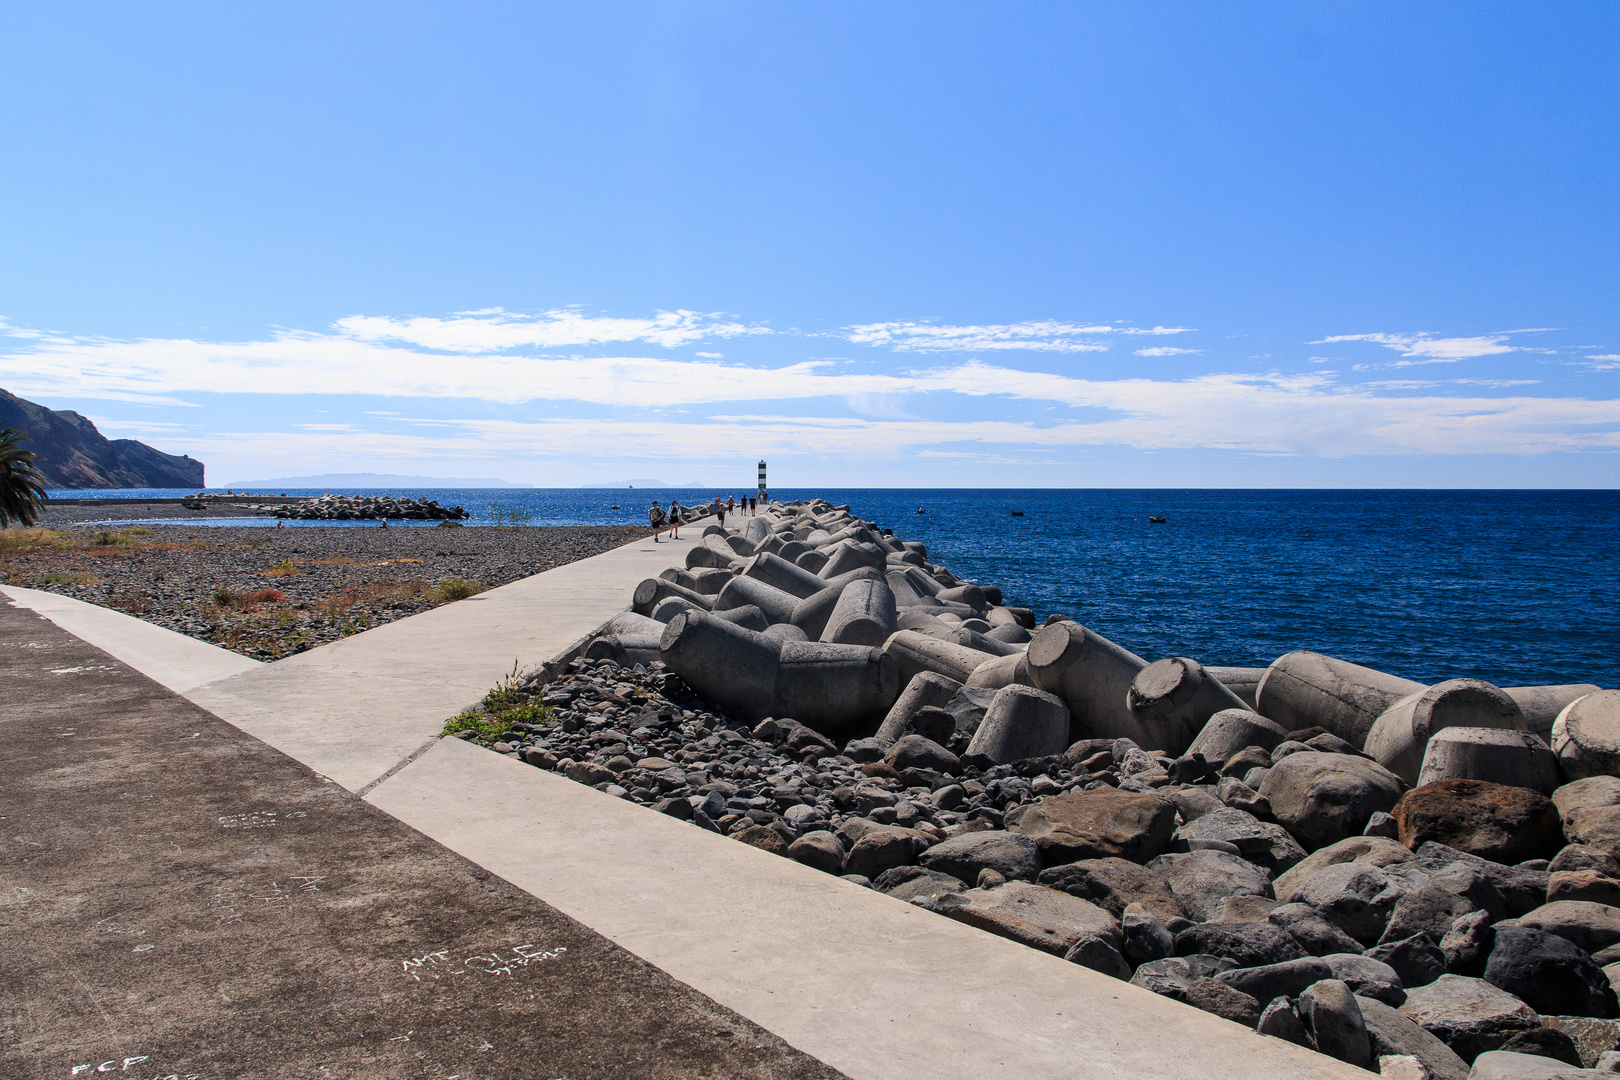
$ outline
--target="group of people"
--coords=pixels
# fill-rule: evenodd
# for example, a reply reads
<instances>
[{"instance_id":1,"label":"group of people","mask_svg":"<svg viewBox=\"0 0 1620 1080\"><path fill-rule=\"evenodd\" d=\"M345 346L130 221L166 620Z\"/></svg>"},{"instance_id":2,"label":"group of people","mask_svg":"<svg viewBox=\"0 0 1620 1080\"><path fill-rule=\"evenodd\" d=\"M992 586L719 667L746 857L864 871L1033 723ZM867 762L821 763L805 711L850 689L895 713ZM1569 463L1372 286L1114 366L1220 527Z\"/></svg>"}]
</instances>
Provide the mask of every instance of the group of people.
<instances>
[{"instance_id":1,"label":"group of people","mask_svg":"<svg viewBox=\"0 0 1620 1080\"><path fill-rule=\"evenodd\" d=\"M668 511L663 510L657 501L653 502L648 512L649 522L653 530L653 542L659 542L659 535L667 529L673 539L679 539L678 530L688 510L682 508L677 500L671 499ZM753 515L757 509L757 497L746 496L740 499L729 497L724 500L716 496L712 508L719 522L723 526L727 514L740 512L746 515Z\"/></svg>"}]
</instances>

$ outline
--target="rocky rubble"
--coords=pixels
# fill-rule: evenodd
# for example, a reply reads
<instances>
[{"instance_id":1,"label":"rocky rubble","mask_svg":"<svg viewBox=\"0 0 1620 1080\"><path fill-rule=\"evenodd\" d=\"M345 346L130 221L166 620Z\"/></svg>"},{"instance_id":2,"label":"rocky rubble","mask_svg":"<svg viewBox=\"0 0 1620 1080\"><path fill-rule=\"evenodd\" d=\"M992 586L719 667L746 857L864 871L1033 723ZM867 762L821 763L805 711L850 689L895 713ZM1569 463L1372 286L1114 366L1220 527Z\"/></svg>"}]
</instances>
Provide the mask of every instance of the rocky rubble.
<instances>
[{"instance_id":1,"label":"rocky rubble","mask_svg":"<svg viewBox=\"0 0 1620 1080\"><path fill-rule=\"evenodd\" d=\"M458 521L470 519L471 513L459 506L446 508L435 500L381 496L347 496L326 495L293 503L247 504L245 508L256 514L292 520L443 520Z\"/></svg>"},{"instance_id":2,"label":"rocky rubble","mask_svg":"<svg viewBox=\"0 0 1620 1080\"><path fill-rule=\"evenodd\" d=\"M1415 1076L1525 1075L1514 1068L1595 1068L1620 1039L1620 777L1620 693L1591 686L1501 688L1463 678L1426 686L1315 653L1288 653L1259 675L1174 657L1150 663L1074 622L1005 605L999 589L957 580L922 549L826 503L773 505L735 531L711 525L685 565L639 585L630 606L551 679L533 676L514 689L522 717L484 740L503 753L914 904L1374 1071ZM1232 672L1241 697L1211 672Z\"/></svg>"}]
</instances>

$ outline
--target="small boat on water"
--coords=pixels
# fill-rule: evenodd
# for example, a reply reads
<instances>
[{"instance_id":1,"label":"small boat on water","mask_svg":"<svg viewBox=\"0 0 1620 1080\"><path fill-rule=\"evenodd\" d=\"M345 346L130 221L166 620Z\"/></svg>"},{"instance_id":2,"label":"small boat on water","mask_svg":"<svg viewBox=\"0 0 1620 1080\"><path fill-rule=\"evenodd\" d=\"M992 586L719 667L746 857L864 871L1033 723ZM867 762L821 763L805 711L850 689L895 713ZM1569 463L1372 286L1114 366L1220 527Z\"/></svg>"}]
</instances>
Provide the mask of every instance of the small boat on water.
<instances>
[{"instance_id":1,"label":"small boat on water","mask_svg":"<svg viewBox=\"0 0 1620 1080\"><path fill-rule=\"evenodd\" d=\"M925 508L919 507L916 511L917 514L925 514Z\"/></svg>"},{"instance_id":2,"label":"small boat on water","mask_svg":"<svg viewBox=\"0 0 1620 1080\"><path fill-rule=\"evenodd\" d=\"M1011 516L1021 518L1025 516L1024 511L1018 510L1011 510Z\"/></svg>"},{"instance_id":3,"label":"small boat on water","mask_svg":"<svg viewBox=\"0 0 1620 1080\"><path fill-rule=\"evenodd\" d=\"M609 509L616 510L621 509L620 505L614 503Z\"/></svg>"},{"instance_id":4,"label":"small boat on water","mask_svg":"<svg viewBox=\"0 0 1620 1080\"><path fill-rule=\"evenodd\" d=\"M1156 523L1161 524L1166 523L1166 517L1162 515L1150 516L1148 519L1150 523Z\"/></svg>"}]
</instances>

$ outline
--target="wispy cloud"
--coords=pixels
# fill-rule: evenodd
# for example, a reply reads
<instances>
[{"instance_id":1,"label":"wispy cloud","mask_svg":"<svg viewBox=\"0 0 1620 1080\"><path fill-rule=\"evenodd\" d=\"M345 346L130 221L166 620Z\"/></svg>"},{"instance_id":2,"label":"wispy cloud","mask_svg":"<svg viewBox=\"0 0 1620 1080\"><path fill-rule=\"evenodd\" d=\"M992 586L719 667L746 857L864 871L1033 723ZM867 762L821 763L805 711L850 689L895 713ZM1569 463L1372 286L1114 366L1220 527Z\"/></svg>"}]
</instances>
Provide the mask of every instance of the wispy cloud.
<instances>
[{"instance_id":1,"label":"wispy cloud","mask_svg":"<svg viewBox=\"0 0 1620 1080\"><path fill-rule=\"evenodd\" d=\"M1375 333L1330 336L1310 343L1319 344L1346 342L1366 342L1375 343L1400 352L1403 357L1414 358L1421 363L1448 362L1518 351L1518 347L1508 344L1508 333L1520 333L1533 331L1512 331L1500 334L1466 337L1439 337L1426 333L1401 334Z\"/></svg>"},{"instance_id":2,"label":"wispy cloud","mask_svg":"<svg viewBox=\"0 0 1620 1080\"><path fill-rule=\"evenodd\" d=\"M1147 329L1099 324L1077 324L1054 321L1040 321L993 325L947 325L907 321L857 325L845 328L844 334L851 343L884 347L900 352L964 352L1014 350L1031 350L1061 352L1089 352L1108 351L1108 335L1164 335L1190 332L1190 328L1160 326Z\"/></svg>"},{"instance_id":3,"label":"wispy cloud","mask_svg":"<svg viewBox=\"0 0 1620 1080\"><path fill-rule=\"evenodd\" d=\"M394 341L437 350L464 353L486 353L525 347L546 349L634 342L643 342L669 349L711 340L772 332L765 327L728 320L726 316L679 310L641 319L589 316L574 309L557 309L530 315L511 313L497 308L458 313L450 318L351 316L336 321L338 335L362 341Z\"/></svg>"},{"instance_id":4,"label":"wispy cloud","mask_svg":"<svg viewBox=\"0 0 1620 1080\"><path fill-rule=\"evenodd\" d=\"M1008 461L1014 453L1059 453L1084 447L1125 446L1146 450L1217 449L1267 456L1315 456L1446 454L1536 454L1552 451L1620 450L1620 402L1541 398L1463 399L1436 397L1389 398L1369 393L1334 393L1230 377L1169 383L1141 380L1109 385L1112 418L1044 424L996 420L958 422L764 415L712 417L700 422L565 419L533 421L474 419L437 423L425 434L301 432L242 433L186 440L193 453L241 461L261 459L317 461L361 457L431 460L483 460L676 459L692 464L808 453L855 462L891 461L925 453L985 462Z\"/></svg>"},{"instance_id":5,"label":"wispy cloud","mask_svg":"<svg viewBox=\"0 0 1620 1080\"><path fill-rule=\"evenodd\" d=\"M1158 346L1135 350L1135 355L1146 357L1157 357L1201 353L1203 350L1168 346Z\"/></svg>"},{"instance_id":6,"label":"wispy cloud","mask_svg":"<svg viewBox=\"0 0 1620 1080\"><path fill-rule=\"evenodd\" d=\"M1347 385L1332 371L1206 374L1180 379L1082 377L957 357L909 370L811 359L773 367L725 362L719 356L674 357L521 355L509 351L502 327L532 334L557 321L474 311L443 320L368 320L364 333L349 319L325 333L285 332L263 341L139 340L12 335L17 344L0 355L0 384L26 396L175 403L182 394L319 395L497 403L512 406L538 401L581 404L593 415L543 419L454 419L460 409L440 404L434 416L346 412L325 423L305 412L291 432L186 436L186 449L240 461L276 446L307 448L303 460L368 452L466 459L468 454L713 459L816 450L871 460L921 452L1005 456L1106 444L1145 449L1208 448L1267 455L1458 454L1620 449L1620 400L1565 397L1450 397L1421 379ZM1352 335L1336 339L1432 353L1491 355L1505 335L1443 339L1414 335ZM684 333L681 312L611 328L548 329L555 337L622 334ZM964 332L948 339L1016 340L1013 326L933 328ZM1016 324L1027 339L1038 326L1054 342L1096 330L1075 324ZM901 352L954 350L908 345L896 322L876 339ZM1534 382L1523 378L1472 380L1496 391ZM1620 353L1584 358L1620 370ZM1031 409L1010 402L1040 403L1045 420L1029 421ZM1142 353L1161 356L1190 351L1149 345ZM1176 331L1103 328L1109 335ZM618 407L649 411L636 419L611 411ZM735 415L698 415L716 405ZM479 405L462 415L488 415Z\"/></svg>"},{"instance_id":7,"label":"wispy cloud","mask_svg":"<svg viewBox=\"0 0 1620 1080\"><path fill-rule=\"evenodd\" d=\"M1583 359L1597 370L1603 371L1620 370L1620 354L1596 354L1587 356Z\"/></svg>"}]
</instances>

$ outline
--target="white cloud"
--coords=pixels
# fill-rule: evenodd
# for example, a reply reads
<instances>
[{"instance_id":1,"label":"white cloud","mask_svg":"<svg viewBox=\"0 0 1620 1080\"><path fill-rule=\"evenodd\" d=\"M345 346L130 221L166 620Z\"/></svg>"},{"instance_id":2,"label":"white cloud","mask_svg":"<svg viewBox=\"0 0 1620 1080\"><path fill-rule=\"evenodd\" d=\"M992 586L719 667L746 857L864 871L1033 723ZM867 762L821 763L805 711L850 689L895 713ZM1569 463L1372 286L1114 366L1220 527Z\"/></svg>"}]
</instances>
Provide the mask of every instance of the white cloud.
<instances>
[{"instance_id":1,"label":"white cloud","mask_svg":"<svg viewBox=\"0 0 1620 1080\"><path fill-rule=\"evenodd\" d=\"M1439 338L1426 333L1406 334L1371 333L1331 336L1308 344L1318 344L1359 341L1376 343L1400 352L1403 357L1417 358L1420 363L1447 362L1517 351L1518 347L1507 344L1507 334L1466 337Z\"/></svg>"},{"instance_id":2,"label":"white cloud","mask_svg":"<svg viewBox=\"0 0 1620 1080\"><path fill-rule=\"evenodd\" d=\"M1392 398L1224 376L1177 382L1133 380L1111 385L1103 396L1117 415L1106 419L1045 424L999 420L957 422L759 415L718 417L698 422L577 419L531 421L474 419L435 424L428 434L301 432L247 433L185 439L188 451L212 463L272 460L315 462L375 458L430 461L589 461L595 459L679 460L693 465L766 456L836 458L863 463L894 462L919 454L961 456L978 461L1009 461L1009 452L1056 454L1082 447L1120 445L1145 450L1215 449L1263 455L1338 457L1355 455L1498 454L1620 450L1620 402L1538 398L1464 399L1437 397Z\"/></svg>"},{"instance_id":3,"label":"white cloud","mask_svg":"<svg viewBox=\"0 0 1620 1080\"><path fill-rule=\"evenodd\" d=\"M1398 396L1430 388L1418 380L1344 386L1327 370L1301 374L1209 374L1183 379L1088 379L973 360L881 374L818 359L769 368L695 358L514 356L465 336L453 356L346 326L333 333L283 333L267 341L31 339L0 356L0 385L33 397L175 401L183 393L380 396L519 404L538 400L665 410L664 418L513 420L378 417L381 425L409 424L410 435L378 432L349 412L349 423L305 424L293 432L186 437L184 449L249 468L256 453L280 460L279 445L354 457L367 452L467 460L467 455L632 458L711 460L737 454L826 452L876 460L921 452L991 454L1109 444L1145 449L1210 448L1260 454L1310 455L1516 453L1620 449L1620 400L1583 398ZM930 419L907 412L926 394L977 398L970 422ZM1049 403L1052 419L1041 423L999 414L995 397ZM791 400L811 412L841 401L857 416L782 416ZM731 402L736 415L687 420L680 409ZM1620 362L1620 354L1591 357L1599 363ZM1497 380L1485 383L1497 388L1529 380Z\"/></svg>"},{"instance_id":4,"label":"white cloud","mask_svg":"<svg viewBox=\"0 0 1620 1080\"><path fill-rule=\"evenodd\" d=\"M1154 357L1201 353L1203 350L1163 346L1135 350L1135 355L1146 357Z\"/></svg>"},{"instance_id":5,"label":"white cloud","mask_svg":"<svg viewBox=\"0 0 1620 1080\"><path fill-rule=\"evenodd\" d=\"M338 335L364 341L397 341L437 350L466 353L486 353L525 347L556 348L642 341L669 349L717 338L771 333L763 327L722 320L721 316L684 310L661 312L650 320L586 316L573 309L556 309L533 315L508 313L498 308L457 313L453 318L351 316L336 321Z\"/></svg>"},{"instance_id":6,"label":"white cloud","mask_svg":"<svg viewBox=\"0 0 1620 1080\"><path fill-rule=\"evenodd\" d=\"M1620 354L1594 354L1583 359L1588 362L1597 362L1590 365L1597 370L1604 371L1620 370Z\"/></svg>"},{"instance_id":7,"label":"white cloud","mask_svg":"<svg viewBox=\"0 0 1620 1080\"><path fill-rule=\"evenodd\" d=\"M722 359L724 354L717 352L697 351L695 355L702 358L711 359Z\"/></svg>"},{"instance_id":8,"label":"white cloud","mask_svg":"<svg viewBox=\"0 0 1620 1080\"><path fill-rule=\"evenodd\" d=\"M1081 325L1048 320L996 325L942 325L926 322L891 322L857 325L845 328L845 335L851 343L887 347L900 352L963 352L1001 350L1032 350L1066 352L1108 351L1110 344L1093 339L1115 334L1134 335L1164 335L1189 332L1190 328L1160 326L1148 329L1097 324Z\"/></svg>"}]
</instances>

